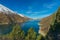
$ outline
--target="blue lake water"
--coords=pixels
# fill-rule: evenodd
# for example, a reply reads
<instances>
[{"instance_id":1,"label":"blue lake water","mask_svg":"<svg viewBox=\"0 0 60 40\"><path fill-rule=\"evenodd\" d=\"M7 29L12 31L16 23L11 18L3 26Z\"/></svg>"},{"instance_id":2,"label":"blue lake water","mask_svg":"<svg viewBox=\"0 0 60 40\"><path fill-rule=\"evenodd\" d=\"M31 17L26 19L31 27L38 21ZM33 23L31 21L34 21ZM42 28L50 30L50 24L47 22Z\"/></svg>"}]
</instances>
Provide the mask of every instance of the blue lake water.
<instances>
[{"instance_id":1,"label":"blue lake water","mask_svg":"<svg viewBox=\"0 0 60 40\"><path fill-rule=\"evenodd\" d=\"M38 23L41 21L38 20L31 20L27 21L21 24L20 26L24 32L27 32L31 27L35 30L34 31L38 33L39 27ZM0 34L6 34L12 31L14 25L0 25Z\"/></svg>"},{"instance_id":2,"label":"blue lake water","mask_svg":"<svg viewBox=\"0 0 60 40\"><path fill-rule=\"evenodd\" d=\"M37 24L41 21L37 20L30 20L26 22L25 22L21 25L22 29L23 31L24 29L24 32L27 32L31 27L35 30L34 31L38 33L39 29L39 25Z\"/></svg>"},{"instance_id":3,"label":"blue lake water","mask_svg":"<svg viewBox=\"0 0 60 40\"><path fill-rule=\"evenodd\" d=\"M13 27L13 25L9 25L11 24L7 25L0 25L0 34L6 34L12 31Z\"/></svg>"}]
</instances>

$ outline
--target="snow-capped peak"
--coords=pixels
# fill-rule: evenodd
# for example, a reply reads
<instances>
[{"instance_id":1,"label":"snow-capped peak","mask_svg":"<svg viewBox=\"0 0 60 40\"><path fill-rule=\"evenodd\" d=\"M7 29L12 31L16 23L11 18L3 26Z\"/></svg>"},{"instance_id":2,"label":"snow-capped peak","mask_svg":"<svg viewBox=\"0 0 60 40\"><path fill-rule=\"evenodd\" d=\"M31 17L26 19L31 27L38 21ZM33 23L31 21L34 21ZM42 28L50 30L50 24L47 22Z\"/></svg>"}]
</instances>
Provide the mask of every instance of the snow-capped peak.
<instances>
[{"instance_id":1,"label":"snow-capped peak","mask_svg":"<svg viewBox=\"0 0 60 40\"><path fill-rule=\"evenodd\" d=\"M6 7L1 4L0 5L0 12L3 12L9 14L9 12L18 14L19 15L22 17L23 17L25 16L21 14L11 10L12 9L10 9Z\"/></svg>"},{"instance_id":2,"label":"snow-capped peak","mask_svg":"<svg viewBox=\"0 0 60 40\"><path fill-rule=\"evenodd\" d=\"M16 13L22 17L26 17L24 15L19 13L16 11L14 12Z\"/></svg>"},{"instance_id":3,"label":"snow-capped peak","mask_svg":"<svg viewBox=\"0 0 60 40\"><path fill-rule=\"evenodd\" d=\"M17 14L20 15L22 17L23 17L25 16L21 14Z\"/></svg>"},{"instance_id":4,"label":"snow-capped peak","mask_svg":"<svg viewBox=\"0 0 60 40\"><path fill-rule=\"evenodd\" d=\"M1 12L5 12L9 11L13 13L15 12L10 9L6 7L1 4L0 5L0 10Z\"/></svg>"}]
</instances>

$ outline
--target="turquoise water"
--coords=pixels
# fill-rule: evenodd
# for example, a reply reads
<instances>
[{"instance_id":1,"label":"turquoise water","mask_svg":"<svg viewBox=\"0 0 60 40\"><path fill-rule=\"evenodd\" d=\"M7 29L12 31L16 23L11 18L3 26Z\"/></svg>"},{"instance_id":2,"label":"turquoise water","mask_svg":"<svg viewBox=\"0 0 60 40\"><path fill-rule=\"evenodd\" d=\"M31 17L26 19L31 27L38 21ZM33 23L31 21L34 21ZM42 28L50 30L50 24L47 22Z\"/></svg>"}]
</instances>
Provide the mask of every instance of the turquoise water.
<instances>
[{"instance_id":1,"label":"turquoise water","mask_svg":"<svg viewBox=\"0 0 60 40\"><path fill-rule=\"evenodd\" d=\"M27 32L31 27L35 30L34 31L38 33L39 27L38 23L40 22L37 20L29 20L29 21L22 23L20 26L24 32ZM0 25L0 34L6 34L12 31L12 30L14 26L15 25L10 24L8 25Z\"/></svg>"},{"instance_id":2,"label":"turquoise water","mask_svg":"<svg viewBox=\"0 0 60 40\"><path fill-rule=\"evenodd\" d=\"M41 21L38 20L30 20L26 22L21 25L23 31L24 29L24 32L27 32L29 29L30 28L32 27L34 30L34 31L38 33L39 27L38 23Z\"/></svg>"},{"instance_id":3,"label":"turquoise water","mask_svg":"<svg viewBox=\"0 0 60 40\"><path fill-rule=\"evenodd\" d=\"M12 31L13 25L11 24L7 24L9 25L0 25L0 34L6 34Z\"/></svg>"}]
</instances>

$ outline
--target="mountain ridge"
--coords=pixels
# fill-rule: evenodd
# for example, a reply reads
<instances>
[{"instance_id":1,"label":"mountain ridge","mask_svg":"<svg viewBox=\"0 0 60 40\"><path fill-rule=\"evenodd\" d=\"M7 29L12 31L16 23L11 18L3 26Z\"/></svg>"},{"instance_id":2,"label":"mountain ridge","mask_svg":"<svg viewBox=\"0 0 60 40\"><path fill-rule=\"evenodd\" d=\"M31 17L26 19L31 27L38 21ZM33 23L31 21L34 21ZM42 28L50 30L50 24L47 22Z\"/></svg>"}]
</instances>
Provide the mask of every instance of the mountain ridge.
<instances>
[{"instance_id":1,"label":"mountain ridge","mask_svg":"<svg viewBox=\"0 0 60 40\"><path fill-rule=\"evenodd\" d=\"M19 14L6 7L1 4L0 5L0 24L5 24L18 23L22 23L28 20L29 20L29 18L24 16L25 15L23 15L19 13Z\"/></svg>"},{"instance_id":2,"label":"mountain ridge","mask_svg":"<svg viewBox=\"0 0 60 40\"><path fill-rule=\"evenodd\" d=\"M54 24L54 20L56 19L56 15L57 15L57 13L59 12L60 9L60 7L59 7L58 11L56 11L57 12L45 18L42 19L42 18L40 24L42 24L42 25L40 25L42 27L40 29L41 34L45 36L50 28L50 23L52 25ZM47 31L47 32L44 32L44 29L45 29L45 31ZM46 26L45 28L43 27ZM49 27L49 28L48 27ZM48 28L48 29L47 29ZM45 34L46 33L46 34Z\"/></svg>"},{"instance_id":3,"label":"mountain ridge","mask_svg":"<svg viewBox=\"0 0 60 40\"><path fill-rule=\"evenodd\" d=\"M39 26L41 26L39 31L40 33L44 38L44 39L49 40L60 40L59 36L60 38L59 34L60 36L60 30L59 32L60 28L60 6L56 13L53 14L47 17L42 19L40 23L41 24L43 24Z\"/></svg>"}]
</instances>

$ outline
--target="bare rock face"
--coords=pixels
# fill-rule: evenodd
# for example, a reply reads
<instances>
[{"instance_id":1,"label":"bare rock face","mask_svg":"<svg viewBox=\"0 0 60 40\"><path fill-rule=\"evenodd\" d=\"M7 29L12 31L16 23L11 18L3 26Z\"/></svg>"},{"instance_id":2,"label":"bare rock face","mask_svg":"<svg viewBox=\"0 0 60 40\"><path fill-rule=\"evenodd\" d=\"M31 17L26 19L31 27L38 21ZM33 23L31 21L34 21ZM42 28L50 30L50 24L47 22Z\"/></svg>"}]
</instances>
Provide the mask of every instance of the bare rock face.
<instances>
[{"instance_id":1,"label":"bare rock face","mask_svg":"<svg viewBox=\"0 0 60 40\"><path fill-rule=\"evenodd\" d=\"M2 13L0 13L0 24L6 24L10 23L10 21L6 15Z\"/></svg>"},{"instance_id":2,"label":"bare rock face","mask_svg":"<svg viewBox=\"0 0 60 40\"><path fill-rule=\"evenodd\" d=\"M21 14L19 14L6 7L1 4L0 5L0 24L5 24L18 23L22 23L29 19L30 18L28 18Z\"/></svg>"},{"instance_id":3,"label":"bare rock face","mask_svg":"<svg viewBox=\"0 0 60 40\"><path fill-rule=\"evenodd\" d=\"M47 40L60 40L60 7L59 10L57 12L55 18L56 16L56 18L53 25L50 25L50 28L46 36Z\"/></svg>"},{"instance_id":4,"label":"bare rock face","mask_svg":"<svg viewBox=\"0 0 60 40\"><path fill-rule=\"evenodd\" d=\"M23 15L19 13L19 14L15 12L4 6L0 4L0 36L2 34L6 34L12 31L12 29L15 24L19 24L19 25L24 22L28 20L30 20L30 18L28 18Z\"/></svg>"},{"instance_id":5,"label":"bare rock face","mask_svg":"<svg viewBox=\"0 0 60 40\"><path fill-rule=\"evenodd\" d=\"M26 21L27 20L29 19L27 18L21 17L20 15L16 14L7 14L3 12L0 12L0 24L6 24L17 23L22 23Z\"/></svg>"},{"instance_id":6,"label":"bare rock face","mask_svg":"<svg viewBox=\"0 0 60 40\"><path fill-rule=\"evenodd\" d=\"M41 26L39 31L41 35L43 35L46 39L47 40L60 40L60 7L57 12L54 14L52 14L52 15L42 19L40 23L41 24L43 24L39 26Z\"/></svg>"},{"instance_id":7,"label":"bare rock face","mask_svg":"<svg viewBox=\"0 0 60 40\"><path fill-rule=\"evenodd\" d=\"M57 14L54 14L52 15L42 19L40 23L41 25L39 26L41 26L39 31L41 35L42 33L43 37L44 35L45 37L48 32L50 28L50 24L52 24L52 26L55 19L54 16Z\"/></svg>"}]
</instances>

